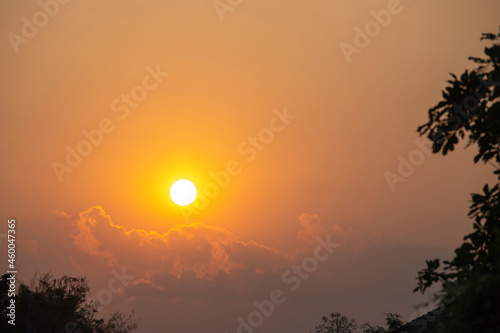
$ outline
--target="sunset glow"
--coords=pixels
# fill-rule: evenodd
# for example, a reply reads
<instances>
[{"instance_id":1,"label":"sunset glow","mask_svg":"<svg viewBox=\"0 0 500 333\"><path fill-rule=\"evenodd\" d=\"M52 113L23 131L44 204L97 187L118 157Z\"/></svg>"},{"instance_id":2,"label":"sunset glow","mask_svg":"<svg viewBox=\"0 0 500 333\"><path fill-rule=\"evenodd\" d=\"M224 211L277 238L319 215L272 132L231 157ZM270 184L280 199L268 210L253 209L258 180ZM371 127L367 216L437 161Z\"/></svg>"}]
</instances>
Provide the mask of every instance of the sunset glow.
<instances>
[{"instance_id":1,"label":"sunset glow","mask_svg":"<svg viewBox=\"0 0 500 333\"><path fill-rule=\"evenodd\" d=\"M468 214L472 194L492 182L496 161L474 163L475 145L465 145L470 133L456 131L458 143L444 155L433 153L433 142L416 130L429 119L429 109L441 101L451 76L474 68L468 57L481 57L491 42L481 38L482 34L499 32L500 1L410 0L337 1L267 0L195 0L173 1L147 0L31 0L0 2L0 160L0 243L1 275L8 271L8 219L15 220L16 287L48 272L56 277L87 277L89 286L88 300L102 303L96 318L106 318L117 311L142 318L138 333L176 332L233 333L308 333L329 313L341 312L374 325L384 325L383 313L399 312L407 322L430 297L414 292L417 274L429 258L450 258L472 228ZM453 117L435 116L450 127L475 119L467 109L494 102L475 101L491 89L483 85L477 91L464 89L452 96L465 96L466 102ZM471 136L479 141L494 137L500 124L478 121L471 128L489 128L492 134ZM66 322L52 332L66 332Z\"/></svg>"}]
</instances>

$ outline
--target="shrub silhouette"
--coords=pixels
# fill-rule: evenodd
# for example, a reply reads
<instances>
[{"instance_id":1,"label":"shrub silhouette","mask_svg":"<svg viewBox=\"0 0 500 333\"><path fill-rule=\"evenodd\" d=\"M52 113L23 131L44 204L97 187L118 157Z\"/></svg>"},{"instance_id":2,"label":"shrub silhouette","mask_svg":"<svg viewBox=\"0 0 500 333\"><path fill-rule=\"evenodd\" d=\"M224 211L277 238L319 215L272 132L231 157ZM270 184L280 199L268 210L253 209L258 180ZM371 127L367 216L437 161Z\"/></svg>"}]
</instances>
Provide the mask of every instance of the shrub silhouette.
<instances>
[{"instance_id":1,"label":"shrub silhouette","mask_svg":"<svg viewBox=\"0 0 500 333\"><path fill-rule=\"evenodd\" d=\"M7 307L10 303L7 293L8 287L8 274L3 275L0 279L0 300L2 321L0 325L0 332L64 333L126 333L135 331L138 327L138 320L133 318L133 314L126 316L119 312L114 313L106 320L97 317L99 303L86 301L89 290L87 279L64 276L58 280L48 273L39 277L35 274L29 286L21 282L15 299L16 311L15 326L8 324Z\"/></svg>"}]
</instances>

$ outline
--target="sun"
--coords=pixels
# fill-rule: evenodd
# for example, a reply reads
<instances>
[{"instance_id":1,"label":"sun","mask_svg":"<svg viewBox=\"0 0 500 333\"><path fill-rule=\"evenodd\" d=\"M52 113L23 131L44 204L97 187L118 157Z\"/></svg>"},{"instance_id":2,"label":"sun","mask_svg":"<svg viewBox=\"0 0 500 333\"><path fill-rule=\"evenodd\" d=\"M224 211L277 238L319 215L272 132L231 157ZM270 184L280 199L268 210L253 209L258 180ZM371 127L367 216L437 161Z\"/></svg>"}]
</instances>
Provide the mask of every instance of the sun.
<instances>
[{"instance_id":1,"label":"sun","mask_svg":"<svg viewBox=\"0 0 500 333\"><path fill-rule=\"evenodd\" d=\"M181 206L185 206L190 204L196 199L197 191L195 185L189 180L182 179L175 182L172 186L170 190L170 196L174 203Z\"/></svg>"}]
</instances>

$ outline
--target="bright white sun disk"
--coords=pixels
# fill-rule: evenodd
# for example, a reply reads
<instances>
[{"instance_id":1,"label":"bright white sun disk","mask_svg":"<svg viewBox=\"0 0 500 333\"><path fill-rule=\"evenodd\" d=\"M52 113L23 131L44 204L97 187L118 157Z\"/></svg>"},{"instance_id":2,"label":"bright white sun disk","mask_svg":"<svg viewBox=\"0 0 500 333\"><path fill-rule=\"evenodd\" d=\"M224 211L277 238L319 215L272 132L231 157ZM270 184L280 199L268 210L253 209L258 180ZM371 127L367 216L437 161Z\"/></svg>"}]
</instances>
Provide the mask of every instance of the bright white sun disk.
<instances>
[{"instance_id":1,"label":"bright white sun disk","mask_svg":"<svg viewBox=\"0 0 500 333\"><path fill-rule=\"evenodd\" d=\"M195 200L197 193L196 188L193 183L188 180L182 179L175 182L172 186L170 190L170 194L171 198L177 205L184 206L191 204Z\"/></svg>"}]
</instances>

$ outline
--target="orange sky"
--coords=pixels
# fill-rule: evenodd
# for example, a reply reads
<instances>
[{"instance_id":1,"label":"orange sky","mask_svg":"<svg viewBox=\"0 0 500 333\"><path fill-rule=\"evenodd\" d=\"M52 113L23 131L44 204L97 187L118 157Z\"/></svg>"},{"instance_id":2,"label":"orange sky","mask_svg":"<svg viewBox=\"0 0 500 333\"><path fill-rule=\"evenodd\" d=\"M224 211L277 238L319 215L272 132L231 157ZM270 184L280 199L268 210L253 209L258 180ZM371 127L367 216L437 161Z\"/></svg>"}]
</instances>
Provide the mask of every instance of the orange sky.
<instances>
[{"instance_id":1,"label":"orange sky","mask_svg":"<svg viewBox=\"0 0 500 333\"><path fill-rule=\"evenodd\" d=\"M470 66L467 56L480 56L486 44L479 41L482 32L495 32L498 28L499 1L440 1L333 1L233 1L232 10L215 9L213 1L70 1L65 4L41 0L50 16L41 14L41 3L4 1L0 4L1 28L0 132L1 136L1 209L3 218L17 217L20 277L27 282L35 271L87 276L95 293L107 288L114 273L124 269L135 278L104 307L104 314L116 309L127 312L135 308L142 321L140 332L178 331L235 332L238 318L254 311L253 300L264 300L274 288L286 290L286 299L257 331L309 332L324 314L336 311L380 324L384 312L401 312L406 321L414 311L412 306L427 299L411 293L425 259L448 256L471 228L467 217L469 195L489 181L492 167L472 164L473 149L460 149L446 157L422 154L424 162L392 190L383 174L397 173L400 159L418 155L416 128L427 120L427 110L437 102L450 72L460 73ZM168 199L169 186L178 178L192 179L201 193L213 177L229 167L234 172L202 209L183 211ZM316 238L329 236L341 246L294 292L282 280L283 272L313 254L318 244ZM343 42L356 47L355 27L365 28L381 10L392 10L391 19L347 60L340 46ZM67 165L68 148L89 153ZM96 144L87 145L84 132L93 133Z\"/></svg>"}]
</instances>

